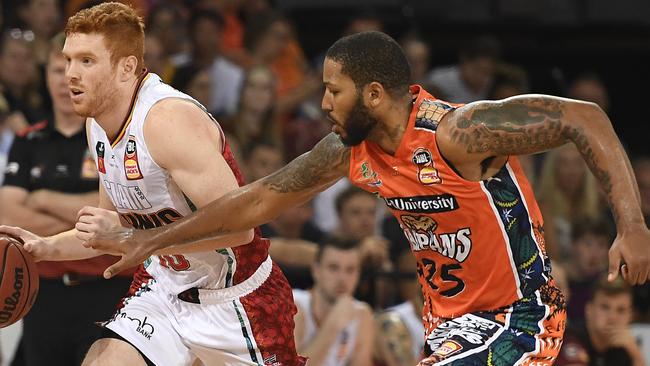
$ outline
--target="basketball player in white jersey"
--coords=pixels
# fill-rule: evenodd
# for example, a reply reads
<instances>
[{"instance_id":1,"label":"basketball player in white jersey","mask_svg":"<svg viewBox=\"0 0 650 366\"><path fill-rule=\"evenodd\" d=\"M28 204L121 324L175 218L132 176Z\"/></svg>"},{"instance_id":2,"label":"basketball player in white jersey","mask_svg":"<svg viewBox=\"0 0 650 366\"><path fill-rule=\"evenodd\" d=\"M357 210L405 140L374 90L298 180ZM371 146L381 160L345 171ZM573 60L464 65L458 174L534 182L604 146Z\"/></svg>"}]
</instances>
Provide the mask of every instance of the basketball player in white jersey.
<instances>
[{"instance_id":1,"label":"basketball player in white jersey","mask_svg":"<svg viewBox=\"0 0 650 366\"><path fill-rule=\"evenodd\" d=\"M330 239L319 247L312 269L314 284L313 288L307 291L294 289L294 297L298 310L295 319L295 339L300 353L309 357L309 365L322 366L370 366L372 362L372 347L374 334L372 312L367 304L356 300L352 297L359 281L361 266L361 255L358 242L350 240Z\"/></svg>"},{"instance_id":2,"label":"basketball player in white jersey","mask_svg":"<svg viewBox=\"0 0 650 366\"><path fill-rule=\"evenodd\" d=\"M0 227L0 231L23 237L26 249L38 260L64 260L89 258L100 254L81 243L95 233L123 223L138 229L158 227L172 222L243 184L242 178L219 126L197 101L161 82L160 78L143 69L143 23L131 7L117 3L104 3L78 13L68 20L63 53L67 60L66 71L75 112L87 118L88 141L100 175L100 208L82 208L76 229L44 239L19 228ZM305 360L296 353L293 334L295 308L287 281L268 255L269 242L259 237L259 230L231 234L219 241L202 241L180 251L174 249L158 252L146 260L136 273L128 297L123 300L115 316L105 323L105 335L90 348L83 365L262 365L285 366L304 365Z\"/></svg>"}]
</instances>

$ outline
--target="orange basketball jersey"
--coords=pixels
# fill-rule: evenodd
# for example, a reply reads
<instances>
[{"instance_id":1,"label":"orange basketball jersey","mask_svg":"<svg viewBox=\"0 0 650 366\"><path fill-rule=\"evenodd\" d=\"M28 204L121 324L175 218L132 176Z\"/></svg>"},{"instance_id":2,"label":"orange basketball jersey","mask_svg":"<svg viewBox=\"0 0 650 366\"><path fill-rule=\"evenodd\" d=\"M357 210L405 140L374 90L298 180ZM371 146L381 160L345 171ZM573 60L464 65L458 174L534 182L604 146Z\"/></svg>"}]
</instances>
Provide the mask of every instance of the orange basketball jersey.
<instances>
[{"instance_id":1,"label":"orange basketball jersey","mask_svg":"<svg viewBox=\"0 0 650 366\"><path fill-rule=\"evenodd\" d=\"M376 144L366 141L352 148L349 175L353 184L380 196L398 219L407 241L418 262L417 269L425 300L425 322L432 326L440 318L451 318L474 311L495 309L506 306L532 293L549 280L550 264L545 252L542 231L543 221L531 188L517 159L510 156L506 165L492 178L477 182L463 179L441 157L436 141L436 129L443 115L460 106L437 100L418 86L413 86L410 91L416 97L404 136L394 156L386 153Z\"/></svg>"}]
</instances>

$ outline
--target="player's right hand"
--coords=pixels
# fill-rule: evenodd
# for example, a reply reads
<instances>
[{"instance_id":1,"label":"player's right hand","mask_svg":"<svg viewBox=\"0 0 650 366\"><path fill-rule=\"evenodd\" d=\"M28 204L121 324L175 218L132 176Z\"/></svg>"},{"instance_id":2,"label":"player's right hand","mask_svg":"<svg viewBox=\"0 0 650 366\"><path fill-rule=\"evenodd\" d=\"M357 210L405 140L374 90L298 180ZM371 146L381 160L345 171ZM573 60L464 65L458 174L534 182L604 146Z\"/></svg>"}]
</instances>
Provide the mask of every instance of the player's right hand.
<instances>
[{"instance_id":1,"label":"player's right hand","mask_svg":"<svg viewBox=\"0 0 650 366\"><path fill-rule=\"evenodd\" d=\"M23 248L33 257L35 261L40 261L45 260L50 256L52 248L43 237L37 235L18 227L0 225L0 233L4 233L19 238L23 241Z\"/></svg>"}]
</instances>

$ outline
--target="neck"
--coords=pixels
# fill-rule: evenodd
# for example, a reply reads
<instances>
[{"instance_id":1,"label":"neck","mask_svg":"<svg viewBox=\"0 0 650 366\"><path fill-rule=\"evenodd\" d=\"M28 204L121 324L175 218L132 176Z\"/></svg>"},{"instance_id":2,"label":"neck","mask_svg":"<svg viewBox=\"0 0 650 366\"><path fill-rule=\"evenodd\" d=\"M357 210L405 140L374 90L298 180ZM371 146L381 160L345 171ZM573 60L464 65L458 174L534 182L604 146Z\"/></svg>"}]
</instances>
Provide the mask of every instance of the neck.
<instances>
[{"instance_id":1,"label":"neck","mask_svg":"<svg viewBox=\"0 0 650 366\"><path fill-rule=\"evenodd\" d=\"M322 294L321 291L316 288L312 288L311 292L312 294L312 314L318 324L322 324L325 319L329 313L333 305L328 303L328 302Z\"/></svg>"},{"instance_id":2,"label":"neck","mask_svg":"<svg viewBox=\"0 0 650 366\"><path fill-rule=\"evenodd\" d=\"M140 77L138 76L128 83L128 87L120 88L116 88L109 101L104 101L104 110L98 113L94 117L95 119L105 131L107 136L110 140L114 140L119 133L123 123L130 113L131 101L137 91L139 84Z\"/></svg>"},{"instance_id":3,"label":"neck","mask_svg":"<svg viewBox=\"0 0 650 366\"><path fill-rule=\"evenodd\" d=\"M604 338L597 335L596 332L590 331L588 331L588 336L594 349L599 352L602 352L606 350L608 346L608 341Z\"/></svg>"},{"instance_id":4,"label":"neck","mask_svg":"<svg viewBox=\"0 0 650 366\"><path fill-rule=\"evenodd\" d=\"M54 113L54 120L55 128L63 135L68 137L73 135L77 133L82 127L84 122L84 118L79 116L73 112L71 113L66 113L59 111L55 108Z\"/></svg>"},{"instance_id":5,"label":"neck","mask_svg":"<svg viewBox=\"0 0 650 366\"><path fill-rule=\"evenodd\" d=\"M400 144L407 127L412 108L413 96L409 93L402 98L391 104L387 112L379 120L377 125L369 134L368 139L380 146L383 151L389 154L394 155Z\"/></svg>"}]
</instances>

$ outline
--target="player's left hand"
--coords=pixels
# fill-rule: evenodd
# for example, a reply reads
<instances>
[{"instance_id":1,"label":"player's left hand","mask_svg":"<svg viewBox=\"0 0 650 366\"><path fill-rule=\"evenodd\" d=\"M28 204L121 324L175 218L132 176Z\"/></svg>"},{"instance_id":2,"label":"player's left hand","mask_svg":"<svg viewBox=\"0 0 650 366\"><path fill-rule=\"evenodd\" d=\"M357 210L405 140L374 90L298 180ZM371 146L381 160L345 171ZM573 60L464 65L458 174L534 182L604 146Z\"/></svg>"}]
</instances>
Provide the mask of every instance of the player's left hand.
<instances>
[{"instance_id":1,"label":"player's left hand","mask_svg":"<svg viewBox=\"0 0 650 366\"><path fill-rule=\"evenodd\" d=\"M89 206L85 206L77 213L77 222L75 226L77 230L76 237L83 242L89 240L98 233L107 232L114 230L122 226L117 212L96 207Z\"/></svg>"},{"instance_id":2,"label":"player's left hand","mask_svg":"<svg viewBox=\"0 0 650 366\"><path fill-rule=\"evenodd\" d=\"M609 281L615 280L619 273L619 269L625 281L632 285L642 284L650 279L650 230L643 224L634 227L618 233L609 252L609 269L608 277Z\"/></svg>"}]
</instances>

